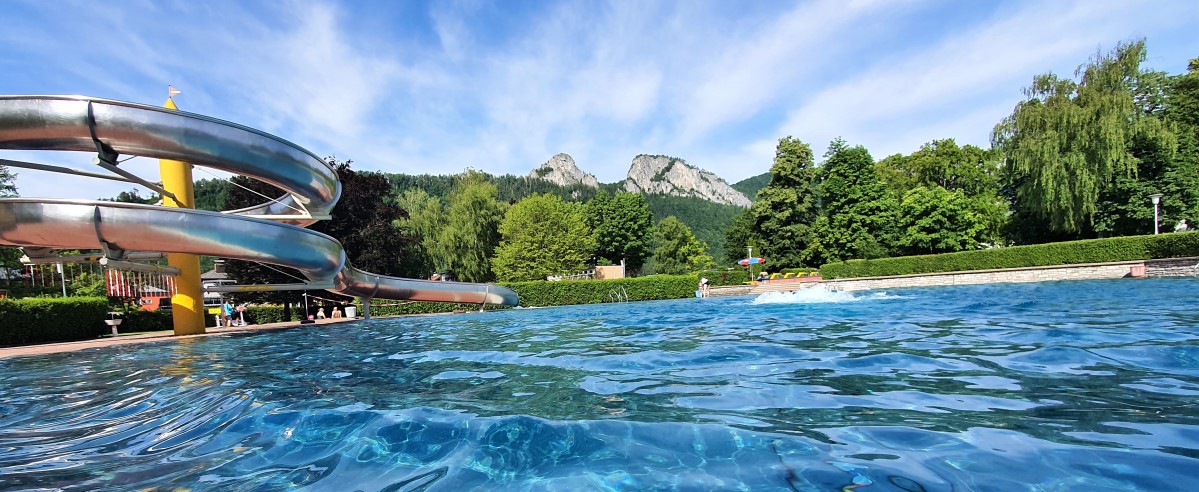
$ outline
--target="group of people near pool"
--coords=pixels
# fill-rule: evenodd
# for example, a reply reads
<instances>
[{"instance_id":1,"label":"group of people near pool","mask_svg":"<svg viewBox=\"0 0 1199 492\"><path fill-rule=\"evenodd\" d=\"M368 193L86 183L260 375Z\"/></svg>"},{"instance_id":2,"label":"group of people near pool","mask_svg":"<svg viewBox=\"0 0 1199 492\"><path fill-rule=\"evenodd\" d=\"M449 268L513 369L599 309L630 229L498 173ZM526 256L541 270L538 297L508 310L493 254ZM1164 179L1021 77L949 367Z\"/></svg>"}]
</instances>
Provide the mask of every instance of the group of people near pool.
<instances>
[{"instance_id":1,"label":"group of people near pool","mask_svg":"<svg viewBox=\"0 0 1199 492\"><path fill-rule=\"evenodd\" d=\"M246 309L245 303L235 307L231 299L226 299L222 304L220 310L220 316L218 326L230 327L233 326L244 326L247 324L244 317L244 313Z\"/></svg>"},{"instance_id":2,"label":"group of people near pool","mask_svg":"<svg viewBox=\"0 0 1199 492\"><path fill-rule=\"evenodd\" d=\"M343 318L344 316L340 306L334 306L331 312L330 317L334 319ZM316 319L326 319L325 311L325 307L320 307L317 312Z\"/></svg>"}]
</instances>

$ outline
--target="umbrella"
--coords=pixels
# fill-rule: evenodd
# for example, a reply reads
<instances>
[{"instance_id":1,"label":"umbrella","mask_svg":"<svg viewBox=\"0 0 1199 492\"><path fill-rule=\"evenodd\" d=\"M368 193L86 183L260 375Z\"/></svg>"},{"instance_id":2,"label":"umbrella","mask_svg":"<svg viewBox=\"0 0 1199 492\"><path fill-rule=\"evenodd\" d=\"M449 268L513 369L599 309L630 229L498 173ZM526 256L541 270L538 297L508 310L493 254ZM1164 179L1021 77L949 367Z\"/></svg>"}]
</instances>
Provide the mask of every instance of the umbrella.
<instances>
[{"instance_id":1,"label":"umbrella","mask_svg":"<svg viewBox=\"0 0 1199 492\"><path fill-rule=\"evenodd\" d=\"M749 257L751 258L742 259L738 261L738 265L747 266L753 264L759 264L767 262L764 258L758 257Z\"/></svg>"}]
</instances>

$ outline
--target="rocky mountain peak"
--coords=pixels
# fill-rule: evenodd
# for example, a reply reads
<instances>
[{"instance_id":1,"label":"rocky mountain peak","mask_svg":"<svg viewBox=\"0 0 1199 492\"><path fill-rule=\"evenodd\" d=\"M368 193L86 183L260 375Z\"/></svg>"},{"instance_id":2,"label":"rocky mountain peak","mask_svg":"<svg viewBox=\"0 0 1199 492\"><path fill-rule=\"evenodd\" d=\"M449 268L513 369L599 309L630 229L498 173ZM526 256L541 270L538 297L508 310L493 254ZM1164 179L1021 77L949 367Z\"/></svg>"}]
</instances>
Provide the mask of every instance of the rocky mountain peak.
<instances>
[{"instance_id":1,"label":"rocky mountain peak","mask_svg":"<svg viewBox=\"0 0 1199 492\"><path fill-rule=\"evenodd\" d=\"M749 207L753 203L745 195L731 187L725 180L712 173L693 166L678 158L658 155L638 155L633 160L623 187L626 191L638 193L652 193L679 196L691 196L718 203Z\"/></svg>"},{"instance_id":2,"label":"rocky mountain peak","mask_svg":"<svg viewBox=\"0 0 1199 492\"><path fill-rule=\"evenodd\" d=\"M594 188L598 188L599 184L595 176L581 170L570 155L564 153L560 153L553 156L545 163L530 173L527 177L545 180L561 186L566 186L578 183Z\"/></svg>"}]
</instances>

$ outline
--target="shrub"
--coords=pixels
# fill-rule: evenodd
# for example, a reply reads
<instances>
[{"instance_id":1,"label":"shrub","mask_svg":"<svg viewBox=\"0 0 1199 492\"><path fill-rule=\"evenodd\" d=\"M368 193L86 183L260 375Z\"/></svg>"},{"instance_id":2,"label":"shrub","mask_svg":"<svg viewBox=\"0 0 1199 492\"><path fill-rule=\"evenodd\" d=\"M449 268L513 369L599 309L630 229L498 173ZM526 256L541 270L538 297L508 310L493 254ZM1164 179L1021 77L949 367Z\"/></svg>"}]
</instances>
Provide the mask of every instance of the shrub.
<instances>
[{"instance_id":1,"label":"shrub","mask_svg":"<svg viewBox=\"0 0 1199 492\"><path fill-rule=\"evenodd\" d=\"M534 307L579 304L593 304L616 301L618 297L622 300L637 301L685 298L692 297L698 285L699 275L656 275L634 278L599 280L559 281L532 281L501 284L516 291L520 297L520 305L528 307Z\"/></svg>"},{"instance_id":2,"label":"shrub","mask_svg":"<svg viewBox=\"0 0 1199 492\"><path fill-rule=\"evenodd\" d=\"M108 316L108 300L103 297L48 298L0 299L0 345L6 346L15 345L82 340L95 338L110 331L104 321Z\"/></svg>"},{"instance_id":3,"label":"shrub","mask_svg":"<svg viewBox=\"0 0 1199 492\"><path fill-rule=\"evenodd\" d=\"M301 319L302 309L292 309L291 313L287 313L284 305L264 304L262 305L247 305L244 314L247 323L258 324L263 324L293 321L298 321Z\"/></svg>"},{"instance_id":4,"label":"shrub","mask_svg":"<svg viewBox=\"0 0 1199 492\"><path fill-rule=\"evenodd\" d=\"M173 330L173 324L172 313L167 311L147 311L136 309L129 311L122 316L124 320L119 327L119 332L124 333L146 332L153 331Z\"/></svg>"},{"instance_id":5,"label":"shrub","mask_svg":"<svg viewBox=\"0 0 1199 492\"><path fill-rule=\"evenodd\" d=\"M1109 262L1192 256L1199 256L1199 231L1192 232L1142 236L1133 236L1075 241L941 254L840 262L823 265L819 270L825 279L870 277L945 272Z\"/></svg>"}]
</instances>

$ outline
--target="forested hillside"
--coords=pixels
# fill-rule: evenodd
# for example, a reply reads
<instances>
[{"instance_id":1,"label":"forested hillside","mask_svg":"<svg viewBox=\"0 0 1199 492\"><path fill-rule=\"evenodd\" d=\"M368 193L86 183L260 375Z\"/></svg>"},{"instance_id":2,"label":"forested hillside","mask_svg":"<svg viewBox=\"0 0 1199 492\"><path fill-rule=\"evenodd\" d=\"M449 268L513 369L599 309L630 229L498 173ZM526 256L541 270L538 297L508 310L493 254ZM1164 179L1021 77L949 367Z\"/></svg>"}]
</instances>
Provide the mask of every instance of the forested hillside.
<instances>
[{"instance_id":1,"label":"forested hillside","mask_svg":"<svg viewBox=\"0 0 1199 492\"><path fill-rule=\"evenodd\" d=\"M742 193L752 201L756 201L756 196L758 191L770 183L771 175L770 171L762 174L745 179L731 185L733 188Z\"/></svg>"}]
</instances>

